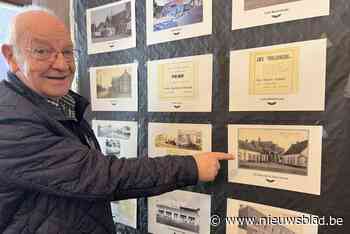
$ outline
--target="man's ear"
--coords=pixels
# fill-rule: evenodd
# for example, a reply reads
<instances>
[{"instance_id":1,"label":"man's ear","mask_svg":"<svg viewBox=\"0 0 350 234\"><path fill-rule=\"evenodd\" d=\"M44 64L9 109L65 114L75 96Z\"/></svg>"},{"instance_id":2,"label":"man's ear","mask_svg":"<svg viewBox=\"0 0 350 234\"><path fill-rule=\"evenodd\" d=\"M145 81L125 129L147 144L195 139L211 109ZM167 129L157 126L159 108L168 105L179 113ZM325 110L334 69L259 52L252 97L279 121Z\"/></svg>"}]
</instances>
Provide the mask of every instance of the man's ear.
<instances>
[{"instance_id":1,"label":"man's ear","mask_svg":"<svg viewBox=\"0 0 350 234\"><path fill-rule=\"evenodd\" d=\"M1 51L7 62L9 66L11 72L15 73L16 72L20 69L19 68L18 64L14 55L13 48L12 46L7 44L3 44L1 47Z\"/></svg>"}]
</instances>

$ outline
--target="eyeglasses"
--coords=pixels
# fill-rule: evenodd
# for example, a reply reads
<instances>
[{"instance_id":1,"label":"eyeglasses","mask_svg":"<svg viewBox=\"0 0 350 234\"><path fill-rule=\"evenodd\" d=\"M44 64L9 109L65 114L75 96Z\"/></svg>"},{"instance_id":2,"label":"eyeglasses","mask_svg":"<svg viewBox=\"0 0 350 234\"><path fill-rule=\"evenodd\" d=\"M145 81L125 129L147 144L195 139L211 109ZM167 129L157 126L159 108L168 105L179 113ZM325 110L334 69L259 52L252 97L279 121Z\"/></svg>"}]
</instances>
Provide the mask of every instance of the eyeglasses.
<instances>
[{"instance_id":1,"label":"eyeglasses","mask_svg":"<svg viewBox=\"0 0 350 234\"><path fill-rule=\"evenodd\" d=\"M37 48L26 48L26 50L30 52L31 56L35 59L42 61L46 60L47 61L53 61L56 59L57 59L58 54L61 53L66 61L67 62L72 62L79 58L80 52L80 51L76 49L65 49L61 51L58 51L54 49L50 48L43 48L39 47Z\"/></svg>"}]
</instances>

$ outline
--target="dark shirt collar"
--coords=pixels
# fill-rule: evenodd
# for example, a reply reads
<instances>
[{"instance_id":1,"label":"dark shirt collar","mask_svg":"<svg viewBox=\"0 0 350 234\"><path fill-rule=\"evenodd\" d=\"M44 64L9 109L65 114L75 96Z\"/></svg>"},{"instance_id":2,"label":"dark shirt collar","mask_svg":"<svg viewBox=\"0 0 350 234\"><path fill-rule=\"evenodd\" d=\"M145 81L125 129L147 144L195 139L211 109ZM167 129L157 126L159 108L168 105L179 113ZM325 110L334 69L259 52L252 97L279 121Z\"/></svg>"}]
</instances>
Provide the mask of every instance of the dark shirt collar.
<instances>
[{"instance_id":1,"label":"dark shirt collar","mask_svg":"<svg viewBox=\"0 0 350 234\"><path fill-rule=\"evenodd\" d=\"M85 111L89 103L86 99L79 95L71 91L66 95L58 100L49 99L40 95L33 91L28 87L12 72L8 72L8 76L6 80L16 92L27 98L36 105L40 107L45 111L47 111L50 116L51 117L57 120L71 120L80 121L83 117Z\"/></svg>"}]
</instances>

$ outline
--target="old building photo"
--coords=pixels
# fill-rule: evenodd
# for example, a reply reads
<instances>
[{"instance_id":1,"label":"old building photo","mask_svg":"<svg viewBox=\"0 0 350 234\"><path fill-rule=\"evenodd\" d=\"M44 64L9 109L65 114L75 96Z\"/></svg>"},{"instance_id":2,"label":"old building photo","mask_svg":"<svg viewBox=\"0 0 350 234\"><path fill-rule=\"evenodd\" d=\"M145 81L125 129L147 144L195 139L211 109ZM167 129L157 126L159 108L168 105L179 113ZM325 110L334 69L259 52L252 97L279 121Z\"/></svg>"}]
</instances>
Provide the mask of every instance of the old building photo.
<instances>
[{"instance_id":1,"label":"old building photo","mask_svg":"<svg viewBox=\"0 0 350 234\"><path fill-rule=\"evenodd\" d=\"M293 130L263 129L238 129L238 164L239 168L253 169L301 175L307 175L307 170L309 157L308 142L308 131L304 130Z\"/></svg>"},{"instance_id":2,"label":"old building photo","mask_svg":"<svg viewBox=\"0 0 350 234\"><path fill-rule=\"evenodd\" d=\"M112 41L124 38L130 37L132 32L131 27L131 2L126 2L121 4L120 4L107 8L97 9L91 12L91 32L92 42L95 43L110 41Z\"/></svg>"},{"instance_id":3,"label":"old building photo","mask_svg":"<svg viewBox=\"0 0 350 234\"><path fill-rule=\"evenodd\" d=\"M163 194L149 199L148 202L149 206L148 223L148 232L156 234L206 234L210 232L210 222L208 222L210 215L210 197L209 195L179 190L175 190L175 191Z\"/></svg>"},{"instance_id":4,"label":"old building photo","mask_svg":"<svg viewBox=\"0 0 350 234\"><path fill-rule=\"evenodd\" d=\"M176 134L168 133L160 134L155 137L155 146L158 147L171 148L175 148L191 150L198 150L198 151L202 150L202 135L201 131L191 130L183 130L179 129Z\"/></svg>"},{"instance_id":5,"label":"old building photo","mask_svg":"<svg viewBox=\"0 0 350 234\"><path fill-rule=\"evenodd\" d=\"M96 75L96 80L97 98L101 99L122 98L131 98L131 92L132 94L131 86L132 88L131 81L131 75L129 69L124 69L124 71L117 70L116 68L114 73L113 70L109 72L104 69L100 69L102 70L97 70ZM106 69L109 70L111 69Z\"/></svg>"}]
</instances>

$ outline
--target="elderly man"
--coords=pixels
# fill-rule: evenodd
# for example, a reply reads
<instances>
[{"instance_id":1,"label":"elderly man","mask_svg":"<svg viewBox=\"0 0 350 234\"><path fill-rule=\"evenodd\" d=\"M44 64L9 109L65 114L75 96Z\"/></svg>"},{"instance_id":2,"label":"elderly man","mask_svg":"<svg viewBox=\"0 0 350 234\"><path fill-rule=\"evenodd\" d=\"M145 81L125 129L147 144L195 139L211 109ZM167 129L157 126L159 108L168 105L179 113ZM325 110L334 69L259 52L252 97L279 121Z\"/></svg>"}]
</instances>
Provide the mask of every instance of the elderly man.
<instances>
[{"instance_id":1,"label":"elderly man","mask_svg":"<svg viewBox=\"0 0 350 234\"><path fill-rule=\"evenodd\" d=\"M8 78L0 83L0 233L34 233L43 234L54 233L67 234L92 233L96 234L115 233L109 202L114 200L155 195L189 185L194 185L198 181L214 181L220 166L218 159L233 159L233 156L222 153L204 153L193 156L170 156L154 159L113 159L106 157L101 153L93 132L82 116L88 104L84 98L69 90L75 69L74 63L75 53L68 31L60 20L49 12L31 9L18 14L14 19L9 43L2 45L1 50L9 65Z\"/></svg>"}]
</instances>

